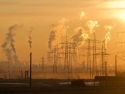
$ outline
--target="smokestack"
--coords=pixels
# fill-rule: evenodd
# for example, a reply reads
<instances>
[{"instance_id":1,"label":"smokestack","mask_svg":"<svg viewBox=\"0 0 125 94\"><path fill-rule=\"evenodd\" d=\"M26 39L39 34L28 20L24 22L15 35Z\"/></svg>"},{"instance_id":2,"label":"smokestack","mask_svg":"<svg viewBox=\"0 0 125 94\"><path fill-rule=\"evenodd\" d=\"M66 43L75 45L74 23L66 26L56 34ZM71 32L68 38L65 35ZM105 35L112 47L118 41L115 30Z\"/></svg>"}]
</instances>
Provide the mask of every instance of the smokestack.
<instances>
[{"instance_id":1,"label":"smokestack","mask_svg":"<svg viewBox=\"0 0 125 94\"><path fill-rule=\"evenodd\" d=\"M32 53L30 53L30 89L32 85Z\"/></svg>"}]
</instances>

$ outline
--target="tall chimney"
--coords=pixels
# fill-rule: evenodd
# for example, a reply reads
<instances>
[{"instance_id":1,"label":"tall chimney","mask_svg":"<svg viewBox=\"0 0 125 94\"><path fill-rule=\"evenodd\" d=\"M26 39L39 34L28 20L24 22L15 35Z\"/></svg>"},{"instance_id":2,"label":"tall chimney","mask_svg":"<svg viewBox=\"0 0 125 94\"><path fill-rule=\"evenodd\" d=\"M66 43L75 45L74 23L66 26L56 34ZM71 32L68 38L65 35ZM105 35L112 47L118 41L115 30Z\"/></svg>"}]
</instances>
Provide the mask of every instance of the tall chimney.
<instances>
[{"instance_id":1,"label":"tall chimney","mask_svg":"<svg viewBox=\"0 0 125 94\"><path fill-rule=\"evenodd\" d=\"M30 89L32 85L32 53L30 53Z\"/></svg>"}]
</instances>

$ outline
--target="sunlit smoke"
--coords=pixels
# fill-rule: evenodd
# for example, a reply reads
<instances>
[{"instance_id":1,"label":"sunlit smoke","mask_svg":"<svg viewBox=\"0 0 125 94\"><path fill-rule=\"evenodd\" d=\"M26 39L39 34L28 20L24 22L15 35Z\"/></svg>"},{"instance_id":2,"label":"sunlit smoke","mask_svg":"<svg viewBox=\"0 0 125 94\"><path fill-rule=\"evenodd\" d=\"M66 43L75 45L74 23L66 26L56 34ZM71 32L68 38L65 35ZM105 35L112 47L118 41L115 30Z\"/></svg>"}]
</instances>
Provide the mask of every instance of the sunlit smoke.
<instances>
[{"instance_id":1,"label":"sunlit smoke","mask_svg":"<svg viewBox=\"0 0 125 94\"><path fill-rule=\"evenodd\" d=\"M78 15L80 15L80 19L81 19L85 16L85 12L84 11L80 11L82 12Z\"/></svg>"},{"instance_id":2,"label":"sunlit smoke","mask_svg":"<svg viewBox=\"0 0 125 94\"><path fill-rule=\"evenodd\" d=\"M110 31L108 31L105 36L104 40L102 41L104 46L105 46L105 49L107 49L107 44L111 39L111 35Z\"/></svg>"},{"instance_id":3,"label":"sunlit smoke","mask_svg":"<svg viewBox=\"0 0 125 94\"><path fill-rule=\"evenodd\" d=\"M105 25L104 27L106 31L107 29L109 33L114 27L115 29L116 24L117 23L113 22L113 25Z\"/></svg>"},{"instance_id":4,"label":"sunlit smoke","mask_svg":"<svg viewBox=\"0 0 125 94\"><path fill-rule=\"evenodd\" d=\"M112 26L106 26L108 25L104 26L105 30L108 30L109 33L113 28Z\"/></svg>"},{"instance_id":5,"label":"sunlit smoke","mask_svg":"<svg viewBox=\"0 0 125 94\"><path fill-rule=\"evenodd\" d=\"M9 62L12 62L15 61L16 58L19 61L16 55L16 49L15 48L14 42L16 41L14 40L15 32L16 29L20 28L21 26L17 24L14 25L9 27L9 29L8 29L8 33L6 34L6 37L4 43L1 46L4 51ZM13 55L15 55L16 57L14 58ZM13 60L14 59L14 60Z\"/></svg>"},{"instance_id":6,"label":"sunlit smoke","mask_svg":"<svg viewBox=\"0 0 125 94\"><path fill-rule=\"evenodd\" d=\"M72 41L78 46L79 46L83 45L85 41L88 37L88 35L85 30L81 27L77 27L79 28L75 28L74 32L75 30L75 32L72 37Z\"/></svg>"},{"instance_id":7,"label":"sunlit smoke","mask_svg":"<svg viewBox=\"0 0 125 94\"><path fill-rule=\"evenodd\" d=\"M90 34L94 32L95 32L94 29L94 27L98 27L99 25L98 26L98 21L95 21L91 20L86 23L86 24L89 28L89 32L87 33L91 33Z\"/></svg>"},{"instance_id":8,"label":"sunlit smoke","mask_svg":"<svg viewBox=\"0 0 125 94\"><path fill-rule=\"evenodd\" d=\"M107 44L111 39L111 33L109 32L107 32L105 36L105 45L107 45Z\"/></svg>"},{"instance_id":9,"label":"sunlit smoke","mask_svg":"<svg viewBox=\"0 0 125 94\"><path fill-rule=\"evenodd\" d=\"M73 36L72 35L72 40L75 44L76 43L77 46L80 46L84 44L85 40L89 38L90 37L90 33L91 35L94 31L95 33L94 28L94 27L98 27L99 26L97 21L93 21L92 20L88 21L86 25L87 25L88 28L89 26L89 31L85 31L82 27L75 28L74 32L75 30L75 32Z\"/></svg>"},{"instance_id":10,"label":"sunlit smoke","mask_svg":"<svg viewBox=\"0 0 125 94\"><path fill-rule=\"evenodd\" d=\"M34 29L32 26L31 29L28 33L27 35L28 39L28 41L30 49L32 48L32 39L31 34Z\"/></svg>"},{"instance_id":11,"label":"sunlit smoke","mask_svg":"<svg viewBox=\"0 0 125 94\"><path fill-rule=\"evenodd\" d=\"M48 43L48 48L51 49L53 48L51 47L53 47L58 43L61 41L61 37L66 35L66 30L68 27L69 26L65 26L65 23L69 20L67 20L64 18L60 20L56 23L58 24L53 24L52 27L52 29L51 29Z\"/></svg>"},{"instance_id":12,"label":"sunlit smoke","mask_svg":"<svg viewBox=\"0 0 125 94\"><path fill-rule=\"evenodd\" d=\"M113 23L113 26L109 25L105 25L104 27L106 31L107 30L109 31L107 32L103 41L103 44L107 50L107 44L111 39L111 31L116 25L116 23Z\"/></svg>"}]
</instances>

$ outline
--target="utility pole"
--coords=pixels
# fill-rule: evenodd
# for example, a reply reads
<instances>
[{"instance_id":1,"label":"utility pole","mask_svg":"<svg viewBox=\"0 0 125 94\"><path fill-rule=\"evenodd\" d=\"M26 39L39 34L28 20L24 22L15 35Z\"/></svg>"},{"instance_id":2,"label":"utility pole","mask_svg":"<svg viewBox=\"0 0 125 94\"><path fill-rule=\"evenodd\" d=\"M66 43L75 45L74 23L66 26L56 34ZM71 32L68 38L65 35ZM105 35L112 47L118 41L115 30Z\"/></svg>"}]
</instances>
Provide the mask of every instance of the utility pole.
<instances>
[{"instance_id":1,"label":"utility pole","mask_svg":"<svg viewBox=\"0 0 125 94\"><path fill-rule=\"evenodd\" d=\"M30 89L32 86L32 53L30 53Z\"/></svg>"}]
</instances>

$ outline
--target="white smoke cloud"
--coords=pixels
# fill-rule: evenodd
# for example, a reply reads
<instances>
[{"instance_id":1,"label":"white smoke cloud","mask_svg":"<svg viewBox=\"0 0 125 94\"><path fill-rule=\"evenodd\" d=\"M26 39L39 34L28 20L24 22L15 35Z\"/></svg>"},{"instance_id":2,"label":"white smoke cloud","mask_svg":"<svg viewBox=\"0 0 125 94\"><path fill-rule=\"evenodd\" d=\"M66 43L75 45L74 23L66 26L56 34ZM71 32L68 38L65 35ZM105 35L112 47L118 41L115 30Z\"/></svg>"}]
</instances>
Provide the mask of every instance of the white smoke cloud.
<instances>
[{"instance_id":1,"label":"white smoke cloud","mask_svg":"<svg viewBox=\"0 0 125 94\"><path fill-rule=\"evenodd\" d=\"M106 24L104 27L106 31L107 29L109 33L113 28L112 26L108 26Z\"/></svg>"},{"instance_id":2,"label":"white smoke cloud","mask_svg":"<svg viewBox=\"0 0 125 94\"><path fill-rule=\"evenodd\" d=\"M106 25L104 26L105 30L108 30L108 32L107 32L103 41L103 45L105 45L106 50L107 48L107 44L111 39L111 31L114 27L115 29L116 23L113 23L112 27L111 25Z\"/></svg>"},{"instance_id":3,"label":"white smoke cloud","mask_svg":"<svg viewBox=\"0 0 125 94\"><path fill-rule=\"evenodd\" d=\"M86 39L90 38L90 33L91 35L94 31L95 33L94 28L94 27L98 27L99 26L97 21L89 20L91 21L87 21L86 26L89 27L89 31L85 31L82 27L75 28L74 32L75 30L75 32L73 36L72 37L72 41L76 43L76 46L80 46L83 45Z\"/></svg>"},{"instance_id":4,"label":"white smoke cloud","mask_svg":"<svg viewBox=\"0 0 125 94\"><path fill-rule=\"evenodd\" d=\"M84 11L80 11L82 12L78 15L80 15L80 19L81 19L85 16L85 12Z\"/></svg>"},{"instance_id":5,"label":"white smoke cloud","mask_svg":"<svg viewBox=\"0 0 125 94\"><path fill-rule=\"evenodd\" d=\"M117 23L113 22L113 25L105 25L104 27L106 31L107 29L109 33L114 27L115 29L116 24Z\"/></svg>"},{"instance_id":6,"label":"white smoke cloud","mask_svg":"<svg viewBox=\"0 0 125 94\"><path fill-rule=\"evenodd\" d=\"M104 43L105 41L105 45L107 45L107 44L111 39L111 33L108 31L105 36Z\"/></svg>"},{"instance_id":7,"label":"white smoke cloud","mask_svg":"<svg viewBox=\"0 0 125 94\"><path fill-rule=\"evenodd\" d=\"M51 29L48 43L48 48L51 49L53 48L51 47L53 47L58 43L61 41L61 37L66 35L66 30L68 27L69 26L65 26L65 24L68 20L64 18L60 20L57 22L57 24L52 25L52 29Z\"/></svg>"},{"instance_id":8,"label":"white smoke cloud","mask_svg":"<svg viewBox=\"0 0 125 94\"><path fill-rule=\"evenodd\" d=\"M98 27L99 25L98 26L98 21L96 21L90 20L89 22L88 20L86 24L89 28L89 32L88 33L92 34L94 31L95 33L94 28L94 27Z\"/></svg>"},{"instance_id":9,"label":"white smoke cloud","mask_svg":"<svg viewBox=\"0 0 125 94\"><path fill-rule=\"evenodd\" d=\"M80 46L83 45L86 39L89 38L87 33L86 32L82 27L77 27L79 28L75 28L74 32L75 32L72 37L72 42L77 44L76 45L76 46Z\"/></svg>"},{"instance_id":10,"label":"white smoke cloud","mask_svg":"<svg viewBox=\"0 0 125 94\"><path fill-rule=\"evenodd\" d=\"M114 27L115 29L116 24L117 23L113 22L113 25L105 25L104 27L106 31L107 29L109 33Z\"/></svg>"},{"instance_id":11,"label":"white smoke cloud","mask_svg":"<svg viewBox=\"0 0 125 94\"><path fill-rule=\"evenodd\" d=\"M14 25L9 27L8 32L6 35L5 40L3 44L1 46L5 53L8 60L8 61L12 62L16 60L15 59L19 59L17 57L17 56L14 58L13 59L13 54L16 55L16 53L15 44L14 46L15 39L14 41L15 31L19 28L21 28L21 26L17 24ZM19 61L20 60L18 60L18 61Z\"/></svg>"}]
</instances>

